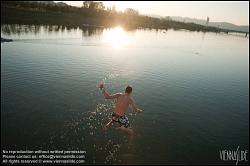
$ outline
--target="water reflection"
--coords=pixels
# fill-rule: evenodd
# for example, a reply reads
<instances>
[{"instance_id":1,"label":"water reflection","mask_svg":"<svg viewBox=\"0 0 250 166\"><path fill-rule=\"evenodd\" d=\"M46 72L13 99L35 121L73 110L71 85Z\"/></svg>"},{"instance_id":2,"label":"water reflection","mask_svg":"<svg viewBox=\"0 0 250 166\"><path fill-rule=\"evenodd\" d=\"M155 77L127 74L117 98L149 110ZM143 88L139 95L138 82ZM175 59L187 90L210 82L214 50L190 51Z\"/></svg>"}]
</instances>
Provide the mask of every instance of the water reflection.
<instances>
[{"instance_id":1,"label":"water reflection","mask_svg":"<svg viewBox=\"0 0 250 166\"><path fill-rule=\"evenodd\" d=\"M90 43L96 45L101 44L112 47L116 49L119 49L131 43L133 37L132 36L136 31L129 29L125 29L121 27L109 28L98 27L74 26L52 25L32 25L6 24L1 25L1 33L4 38L8 38L20 41L21 40L27 42L31 42L30 40L34 41L58 44L59 41L62 44L72 44L74 41L67 42L60 40L56 39L74 39L75 44L80 44L85 45L86 43ZM45 41L44 39L49 39ZM158 31L155 32L158 33Z\"/></svg>"},{"instance_id":2,"label":"water reflection","mask_svg":"<svg viewBox=\"0 0 250 166\"><path fill-rule=\"evenodd\" d=\"M1 25L1 33L5 35L21 35L23 33L25 34L32 33L36 34L40 32L40 30L41 26L37 25L24 25L12 24L8 25L4 24L5 25Z\"/></svg>"},{"instance_id":3,"label":"water reflection","mask_svg":"<svg viewBox=\"0 0 250 166\"><path fill-rule=\"evenodd\" d=\"M126 45L130 42L130 39L128 35L122 27L117 27L109 30L105 30L103 33L102 39L104 43L107 43L113 47L118 49Z\"/></svg>"},{"instance_id":4,"label":"water reflection","mask_svg":"<svg viewBox=\"0 0 250 166\"><path fill-rule=\"evenodd\" d=\"M88 37L96 35L101 35L103 32L103 28L88 27L72 26L54 25L28 25L10 24L5 24L1 25L1 34L9 36L14 35L19 35L17 36L23 35L32 34L36 35L42 32L42 33L49 34L53 34L64 33L73 32L79 30L83 31L82 32L82 37Z\"/></svg>"},{"instance_id":5,"label":"water reflection","mask_svg":"<svg viewBox=\"0 0 250 166\"><path fill-rule=\"evenodd\" d=\"M88 37L97 35L101 35L103 32L103 28L88 27L83 27L81 28L82 32L82 36L84 37Z\"/></svg>"}]
</instances>

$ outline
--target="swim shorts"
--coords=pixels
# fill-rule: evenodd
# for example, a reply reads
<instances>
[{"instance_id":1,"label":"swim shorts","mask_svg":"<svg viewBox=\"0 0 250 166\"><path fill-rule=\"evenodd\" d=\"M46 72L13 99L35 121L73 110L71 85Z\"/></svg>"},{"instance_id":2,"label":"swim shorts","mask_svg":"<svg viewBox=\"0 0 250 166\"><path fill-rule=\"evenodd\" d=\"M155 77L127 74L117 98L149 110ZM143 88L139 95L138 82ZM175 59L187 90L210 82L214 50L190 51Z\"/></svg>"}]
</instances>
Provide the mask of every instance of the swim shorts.
<instances>
[{"instance_id":1,"label":"swim shorts","mask_svg":"<svg viewBox=\"0 0 250 166\"><path fill-rule=\"evenodd\" d=\"M118 122L121 128L121 126L124 126L126 128L128 128L130 126L128 118L126 115L121 116L116 114L116 113L113 112L112 115L112 121L114 122Z\"/></svg>"}]
</instances>

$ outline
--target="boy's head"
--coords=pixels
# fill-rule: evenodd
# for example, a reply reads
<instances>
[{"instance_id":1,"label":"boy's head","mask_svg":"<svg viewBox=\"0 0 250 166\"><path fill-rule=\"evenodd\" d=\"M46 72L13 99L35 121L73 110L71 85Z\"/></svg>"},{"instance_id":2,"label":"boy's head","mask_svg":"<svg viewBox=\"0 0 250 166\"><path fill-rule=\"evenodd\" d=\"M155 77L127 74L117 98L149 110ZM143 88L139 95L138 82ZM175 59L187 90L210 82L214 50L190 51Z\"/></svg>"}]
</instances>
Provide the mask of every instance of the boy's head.
<instances>
[{"instance_id":1,"label":"boy's head","mask_svg":"<svg viewBox=\"0 0 250 166\"><path fill-rule=\"evenodd\" d=\"M132 91L132 87L128 85L127 87L126 85L125 92L125 93L130 94Z\"/></svg>"}]
</instances>

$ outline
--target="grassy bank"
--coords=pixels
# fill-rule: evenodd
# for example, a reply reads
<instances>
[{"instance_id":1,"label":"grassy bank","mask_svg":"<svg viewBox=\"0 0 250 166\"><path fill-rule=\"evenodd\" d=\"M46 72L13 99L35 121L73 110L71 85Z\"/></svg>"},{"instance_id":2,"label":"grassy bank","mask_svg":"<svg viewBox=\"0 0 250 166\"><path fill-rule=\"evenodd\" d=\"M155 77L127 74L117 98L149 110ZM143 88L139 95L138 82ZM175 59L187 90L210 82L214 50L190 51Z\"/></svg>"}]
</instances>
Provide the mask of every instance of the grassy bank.
<instances>
[{"instance_id":1,"label":"grassy bank","mask_svg":"<svg viewBox=\"0 0 250 166\"><path fill-rule=\"evenodd\" d=\"M115 12L103 10L93 10L81 8L72 7L72 10L63 10L59 9L53 10L45 8L27 8L18 6L2 4L1 1L1 24L46 24L57 25L76 26L80 26L83 24L88 24L109 27L115 26L119 25L125 28L131 29L140 28L168 29L184 29L192 31L201 31L206 32L208 31L213 32L217 32L221 31L228 32L225 30L213 27L208 27L192 23L186 23L169 20L167 20L145 16L139 15L129 15L125 13L119 12Z\"/></svg>"}]
</instances>

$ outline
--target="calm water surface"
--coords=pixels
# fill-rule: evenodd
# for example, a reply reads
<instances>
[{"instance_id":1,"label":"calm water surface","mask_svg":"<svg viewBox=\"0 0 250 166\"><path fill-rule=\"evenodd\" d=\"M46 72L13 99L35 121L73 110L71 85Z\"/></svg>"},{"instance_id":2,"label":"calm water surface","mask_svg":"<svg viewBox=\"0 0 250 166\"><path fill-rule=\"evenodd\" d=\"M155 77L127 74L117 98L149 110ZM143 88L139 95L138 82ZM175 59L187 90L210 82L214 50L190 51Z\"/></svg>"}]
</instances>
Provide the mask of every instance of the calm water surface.
<instances>
[{"instance_id":1,"label":"calm water surface","mask_svg":"<svg viewBox=\"0 0 250 166\"><path fill-rule=\"evenodd\" d=\"M1 145L3 149L37 149L87 150L86 163L93 164L164 164L235 163L220 161L219 150L230 149L236 150L237 146L244 150L249 150L249 38L222 34L183 31L163 30L144 30L140 29L127 31L119 27L106 29L69 28L58 26L1 25L1 37L14 39L14 41L1 43ZM107 122L114 105L112 101L103 99L101 93L95 86L100 81L105 81L109 93L122 92L126 84L133 85L133 96L137 104L145 111L141 114L136 114L129 110L128 115L131 124L135 132L135 140L129 145L125 136L112 129L105 134L101 132L101 127Z\"/></svg>"}]
</instances>

